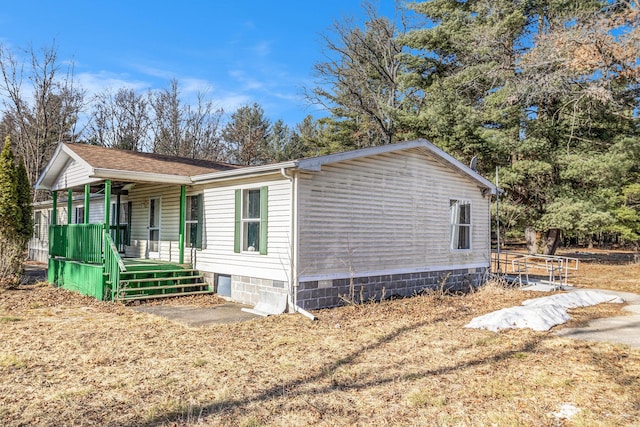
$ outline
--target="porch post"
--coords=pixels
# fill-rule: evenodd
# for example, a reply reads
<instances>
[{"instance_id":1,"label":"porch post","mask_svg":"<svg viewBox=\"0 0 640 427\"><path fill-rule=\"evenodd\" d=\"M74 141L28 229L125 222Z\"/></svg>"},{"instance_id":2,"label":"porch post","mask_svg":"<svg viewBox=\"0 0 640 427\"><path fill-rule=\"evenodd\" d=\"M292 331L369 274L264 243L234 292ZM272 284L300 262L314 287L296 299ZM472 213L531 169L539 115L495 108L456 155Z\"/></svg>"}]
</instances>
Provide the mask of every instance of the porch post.
<instances>
[{"instance_id":1,"label":"porch post","mask_svg":"<svg viewBox=\"0 0 640 427\"><path fill-rule=\"evenodd\" d=\"M57 191L52 191L52 215L51 222L50 220L51 225L57 225Z\"/></svg>"},{"instance_id":2,"label":"porch post","mask_svg":"<svg viewBox=\"0 0 640 427\"><path fill-rule=\"evenodd\" d=\"M72 224L73 214L72 212L73 208L73 191L70 187L68 190L67 207L68 214L67 217L68 217L67 224Z\"/></svg>"},{"instance_id":3,"label":"porch post","mask_svg":"<svg viewBox=\"0 0 640 427\"><path fill-rule=\"evenodd\" d=\"M86 183L84 193L84 219L83 223L86 224L90 223L89 222L90 198L90 185Z\"/></svg>"},{"instance_id":4,"label":"porch post","mask_svg":"<svg viewBox=\"0 0 640 427\"><path fill-rule=\"evenodd\" d=\"M117 248L120 248L120 238L121 234L120 229L120 223L121 217L120 219L121 201L121 194L119 191L116 196L116 201L115 224L116 224L115 231L115 244Z\"/></svg>"},{"instance_id":5,"label":"porch post","mask_svg":"<svg viewBox=\"0 0 640 427\"><path fill-rule=\"evenodd\" d=\"M186 186L182 184L181 188L180 199L180 203L179 234L179 263L183 265L184 261L185 232L186 204Z\"/></svg>"},{"instance_id":6,"label":"porch post","mask_svg":"<svg viewBox=\"0 0 640 427\"><path fill-rule=\"evenodd\" d=\"M111 180L105 180L104 187L104 226L107 233L109 232L110 222L110 207L111 185Z\"/></svg>"}]
</instances>

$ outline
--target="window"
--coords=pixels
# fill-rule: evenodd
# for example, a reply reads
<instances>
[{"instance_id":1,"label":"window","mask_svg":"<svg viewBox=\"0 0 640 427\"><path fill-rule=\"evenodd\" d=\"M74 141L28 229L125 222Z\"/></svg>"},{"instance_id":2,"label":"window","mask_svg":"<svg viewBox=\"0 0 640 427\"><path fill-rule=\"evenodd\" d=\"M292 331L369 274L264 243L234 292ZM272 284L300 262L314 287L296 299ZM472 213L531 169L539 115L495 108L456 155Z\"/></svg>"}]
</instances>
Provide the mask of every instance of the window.
<instances>
[{"instance_id":1,"label":"window","mask_svg":"<svg viewBox=\"0 0 640 427\"><path fill-rule=\"evenodd\" d=\"M260 190L254 189L243 191L242 216L242 233L243 237L242 242L242 250L245 251L253 252L259 249L260 231Z\"/></svg>"},{"instance_id":2,"label":"window","mask_svg":"<svg viewBox=\"0 0 640 427\"><path fill-rule=\"evenodd\" d=\"M471 249L471 206L469 201L455 200L450 200L451 220L451 250L466 250Z\"/></svg>"},{"instance_id":3,"label":"window","mask_svg":"<svg viewBox=\"0 0 640 427\"><path fill-rule=\"evenodd\" d=\"M148 246L147 250L151 258L159 258L161 223L161 198L157 197L151 197L149 200L149 212L148 235Z\"/></svg>"},{"instance_id":4,"label":"window","mask_svg":"<svg viewBox=\"0 0 640 427\"><path fill-rule=\"evenodd\" d=\"M120 211L118 219L117 203L111 203L111 211L110 220L111 222L110 231L112 239L116 242L120 252L124 252L125 250L124 246L130 245L130 219L132 202L120 203Z\"/></svg>"},{"instance_id":5,"label":"window","mask_svg":"<svg viewBox=\"0 0 640 427\"><path fill-rule=\"evenodd\" d=\"M75 210L75 224L83 224L84 222L84 207L76 207Z\"/></svg>"},{"instance_id":6,"label":"window","mask_svg":"<svg viewBox=\"0 0 640 427\"><path fill-rule=\"evenodd\" d=\"M268 187L264 187L253 189L236 190L235 197L235 239L234 252L258 252L261 254L267 254L267 223L268 201Z\"/></svg>"},{"instance_id":7,"label":"window","mask_svg":"<svg viewBox=\"0 0 640 427\"><path fill-rule=\"evenodd\" d=\"M33 238L38 239L40 239L41 235L41 220L42 216L40 211L35 211L34 213L33 228Z\"/></svg>"},{"instance_id":8,"label":"window","mask_svg":"<svg viewBox=\"0 0 640 427\"><path fill-rule=\"evenodd\" d=\"M202 194L198 195L187 196L186 201L185 239L185 247L202 249L203 245L202 246L203 201Z\"/></svg>"}]
</instances>

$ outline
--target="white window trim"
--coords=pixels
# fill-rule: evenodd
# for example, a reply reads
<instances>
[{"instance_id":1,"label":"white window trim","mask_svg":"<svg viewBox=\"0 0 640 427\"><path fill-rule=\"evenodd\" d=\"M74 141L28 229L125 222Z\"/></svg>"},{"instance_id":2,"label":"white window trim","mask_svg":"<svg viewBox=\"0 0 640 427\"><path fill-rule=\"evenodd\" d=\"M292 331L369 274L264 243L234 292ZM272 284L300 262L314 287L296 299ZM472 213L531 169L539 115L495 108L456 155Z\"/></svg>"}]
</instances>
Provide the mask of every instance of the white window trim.
<instances>
[{"instance_id":1,"label":"white window trim","mask_svg":"<svg viewBox=\"0 0 640 427\"><path fill-rule=\"evenodd\" d=\"M205 249L205 239L204 214L204 206L202 206L202 216L204 217L197 220L192 220L188 219L189 213L188 205L188 201L190 197L196 197L201 196L202 203L204 204L204 192L199 192L195 193L186 194L185 201L185 221L184 225L185 247L186 248L192 249L192 247L187 245L187 239L189 228L189 224L198 224L198 222L201 222L201 227L202 237L201 235L202 244L201 242L202 248L199 249L197 248L194 249L200 250Z\"/></svg>"},{"instance_id":2,"label":"white window trim","mask_svg":"<svg viewBox=\"0 0 640 427\"><path fill-rule=\"evenodd\" d=\"M40 240L42 235L42 228L43 212L41 211L34 211L33 214L33 238L36 239ZM38 217L38 221L36 221L36 217Z\"/></svg>"},{"instance_id":3,"label":"white window trim","mask_svg":"<svg viewBox=\"0 0 640 427\"><path fill-rule=\"evenodd\" d=\"M260 187L250 187L241 189L241 209L240 220L241 224L240 229L240 237L241 253L246 254L253 254L260 255L260 249L259 244L252 250L248 250L248 241L245 250L245 239L246 235L245 228L245 224L252 223L257 223L260 228L262 213L260 210L260 216L256 218L245 218L245 206L248 199L248 195L249 191L257 191L260 195ZM260 229L258 229L258 240L260 237ZM258 201L259 206L261 201Z\"/></svg>"},{"instance_id":4,"label":"white window trim","mask_svg":"<svg viewBox=\"0 0 640 427\"><path fill-rule=\"evenodd\" d=\"M471 200L463 198L457 198L451 197L449 200L449 248L451 252L459 253L464 252L471 252L473 249L473 208ZM459 224L456 218L454 223L454 217L452 209L452 202L456 202L461 205L469 205L469 224ZM460 227L468 227L469 233L469 248L460 248L454 247L454 238L457 234L456 229Z\"/></svg>"},{"instance_id":5,"label":"white window trim","mask_svg":"<svg viewBox=\"0 0 640 427\"><path fill-rule=\"evenodd\" d=\"M147 244L146 251L148 257L150 253L153 254L155 258L153 259L161 259L162 235L162 195L156 195L154 196L148 196L146 201L147 219L147 241L146 239ZM150 233L151 229L150 224L150 214L151 216L150 207L151 202L152 198L158 202L158 225L153 228L157 228L158 232L158 252L150 252L149 248L151 239Z\"/></svg>"}]
</instances>

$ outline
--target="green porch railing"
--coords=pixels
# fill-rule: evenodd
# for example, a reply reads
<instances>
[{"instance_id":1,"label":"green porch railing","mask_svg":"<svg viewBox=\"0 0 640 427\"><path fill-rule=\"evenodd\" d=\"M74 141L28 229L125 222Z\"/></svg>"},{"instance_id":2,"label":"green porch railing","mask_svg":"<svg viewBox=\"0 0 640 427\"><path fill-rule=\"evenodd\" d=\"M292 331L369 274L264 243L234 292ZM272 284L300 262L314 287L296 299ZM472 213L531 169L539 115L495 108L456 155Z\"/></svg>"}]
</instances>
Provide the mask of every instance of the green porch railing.
<instances>
[{"instance_id":1,"label":"green porch railing","mask_svg":"<svg viewBox=\"0 0 640 427\"><path fill-rule=\"evenodd\" d=\"M67 235L66 226L60 225L49 225L49 255L52 257L66 257Z\"/></svg>"},{"instance_id":2,"label":"green porch railing","mask_svg":"<svg viewBox=\"0 0 640 427\"><path fill-rule=\"evenodd\" d=\"M102 257L102 237L104 228L102 224L72 224L68 225L50 225L49 230L49 250L50 256L63 257L67 259L87 263L101 264L103 262Z\"/></svg>"},{"instance_id":3,"label":"green porch railing","mask_svg":"<svg viewBox=\"0 0 640 427\"><path fill-rule=\"evenodd\" d=\"M119 225L110 225L109 229L111 237L115 244L117 242L119 243L115 246L118 248L119 252L123 253L125 249L125 246L130 245L130 230L128 224L121 224Z\"/></svg>"},{"instance_id":4,"label":"green porch railing","mask_svg":"<svg viewBox=\"0 0 640 427\"><path fill-rule=\"evenodd\" d=\"M111 301L118 297L120 290L119 288L120 284L120 272L126 271L126 268L120 256L119 251L109 233L105 233L104 265L107 282L111 290Z\"/></svg>"}]
</instances>

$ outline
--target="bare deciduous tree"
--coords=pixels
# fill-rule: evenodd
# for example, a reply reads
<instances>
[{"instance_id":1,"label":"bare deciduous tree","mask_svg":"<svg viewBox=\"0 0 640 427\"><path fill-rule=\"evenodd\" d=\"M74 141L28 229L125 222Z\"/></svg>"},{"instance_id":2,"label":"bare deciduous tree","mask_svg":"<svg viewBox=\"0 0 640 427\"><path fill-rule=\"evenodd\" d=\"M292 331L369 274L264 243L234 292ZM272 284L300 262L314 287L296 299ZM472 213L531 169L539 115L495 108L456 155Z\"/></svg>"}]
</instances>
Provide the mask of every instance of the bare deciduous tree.
<instances>
[{"instance_id":1,"label":"bare deciduous tree","mask_svg":"<svg viewBox=\"0 0 640 427\"><path fill-rule=\"evenodd\" d=\"M334 117L358 121L358 131L367 129L363 144L371 145L391 143L397 131L397 116L412 95L403 91L400 80L401 66L399 56L402 52L403 46L396 40L396 36L404 31L386 17L379 16L374 6L368 2L363 5L368 18L363 28L359 28L351 19L335 23L330 33L324 37L327 60L314 65L318 79L317 86L306 94L309 100L331 111Z\"/></svg>"},{"instance_id":2,"label":"bare deciduous tree","mask_svg":"<svg viewBox=\"0 0 640 427\"><path fill-rule=\"evenodd\" d=\"M109 90L97 95L93 106L92 119L88 127L90 133L87 139L91 143L103 146L135 151L141 151L150 144L149 138L150 120L147 98L143 95L136 94L133 89L121 88L114 94Z\"/></svg>"},{"instance_id":3,"label":"bare deciduous tree","mask_svg":"<svg viewBox=\"0 0 640 427\"><path fill-rule=\"evenodd\" d=\"M154 114L151 127L152 135L152 151L157 153L177 156L215 160L222 160L222 150L219 127L224 110L215 108L213 102L207 99L203 93L198 93L195 107L185 103L181 99L178 80L174 79L170 81L170 88L150 94L150 104Z\"/></svg>"},{"instance_id":4,"label":"bare deciduous tree","mask_svg":"<svg viewBox=\"0 0 640 427\"><path fill-rule=\"evenodd\" d=\"M209 160L219 161L224 160L224 149L221 139L221 133L220 124L224 111L220 108L215 108L213 102L205 98L205 94L198 92L196 104L187 106L185 113L185 119L184 140L187 147L191 147L192 153L191 157Z\"/></svg>"},{"instance_id":5,"label":"bare deciduous tree","mask_svg":"<svg viewBox=\"0 0 640 427\"><path fill-rule=\"evenodd\" d=\"M11 134L15 142L16 152L24 160L30 182L34 184L46 164L59 141L75 142L80 132L76 128L78 124L78 117L84 106L84 92L74 87L73 74L73 65L69 65L66 70L62 69L58 61L57 47L54 45L37 51L31 47L23 52L26 59L21 58L4 46L0 46L0 88L4 110L2 125L5 134ZM45 196L36 194L37 199ZM25 81L31 82L29 88Z\"/></svg>"}]
</instances>

